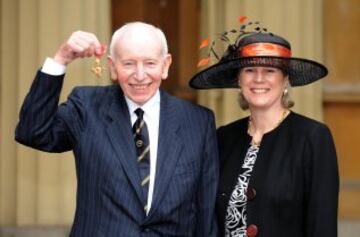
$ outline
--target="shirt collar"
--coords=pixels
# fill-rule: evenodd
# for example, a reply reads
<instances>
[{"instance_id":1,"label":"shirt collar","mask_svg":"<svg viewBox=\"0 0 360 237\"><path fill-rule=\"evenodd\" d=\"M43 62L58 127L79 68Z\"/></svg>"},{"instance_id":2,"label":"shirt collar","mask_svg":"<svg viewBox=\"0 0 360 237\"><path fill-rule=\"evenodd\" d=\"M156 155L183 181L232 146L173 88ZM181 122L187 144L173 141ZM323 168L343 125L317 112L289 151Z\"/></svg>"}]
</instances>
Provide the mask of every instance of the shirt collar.
<instances>
[{"instance_id":1,"label":"shirt collar","mask_svg":"<svg viewBox=\"0 0 360 237\"><path fill-rule=\"evenodd\" d=\"M152 114L154 110L153 110L156 105L157 107L160 103L160 93L158 89L155 94L144 104L141 106L137 104L125 95L125 99L129 110L130 115L132 115L137 108L141 108L144 112L146 114Z\"/></svg>"}]
</instances>

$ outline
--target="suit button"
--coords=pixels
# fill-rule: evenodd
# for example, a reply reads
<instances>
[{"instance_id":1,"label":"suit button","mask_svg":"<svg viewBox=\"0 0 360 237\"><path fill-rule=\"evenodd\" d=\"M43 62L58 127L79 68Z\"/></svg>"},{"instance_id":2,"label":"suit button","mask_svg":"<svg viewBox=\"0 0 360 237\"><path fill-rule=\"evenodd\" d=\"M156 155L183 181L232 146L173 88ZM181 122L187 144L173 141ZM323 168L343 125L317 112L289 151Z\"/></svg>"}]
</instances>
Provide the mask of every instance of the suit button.
<instances>
[{"instance_id":1,"label":"suit button","mask_svg":"<svg viewBox=\"0 0 360 237\"><path fill-rule=\"evenodd\" d=\"M141 232L144 232L149 233L150 232L150 228L149 228L145 226L141 226Z\"/></svg>"},{"instance_id":2,"label":"suit button","mask_svg":"<svg viewBox=\"0 0 360 237\"><path fill-rule=\"evenodd\" d=\"M252 224L248 226L246 232L247 232L247 236L250 237L255 237L257 234L258 233L258 229L256 225Z\"/></svg>"},{"instance_id":3,"label":"suit button","mask_svg":"<svg viewBox=\"0 0 360 237\"><path fill-rule=\"evenodd\" d=\"M253 188L249 187L247 190L246 194L248 201L249 201L253 200L256 196L256 190Z\"/></svg>"}]
</instances>

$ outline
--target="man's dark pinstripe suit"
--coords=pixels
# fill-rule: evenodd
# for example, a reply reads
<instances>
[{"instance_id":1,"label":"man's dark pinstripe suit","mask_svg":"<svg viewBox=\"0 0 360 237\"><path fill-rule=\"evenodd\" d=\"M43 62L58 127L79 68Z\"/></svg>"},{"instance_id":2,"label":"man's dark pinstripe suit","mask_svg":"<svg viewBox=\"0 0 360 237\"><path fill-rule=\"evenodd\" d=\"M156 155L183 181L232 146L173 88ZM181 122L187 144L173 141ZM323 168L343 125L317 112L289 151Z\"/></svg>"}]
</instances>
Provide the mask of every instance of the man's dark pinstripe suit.
<instances>
[{"instance_id":1,"label":"man's dark pinstripe suit","mask_svg":"<svg viewBox=\"0 0 360 237\"><path fill-rule=\"evenodd\" d=\"M214 208L218 176L218 155L213 114L205 108L180 100L161 91L159 142L153 202L149 213L146 217L143 207L145 198L141 193L140 179L136 162L136 155L128 109L122 91L118 85L99 87L76 87L66 102L58 106L59 97L64 76L50 76L39 71L25 100L20 113L20 119L16 131L16 140L25 145L48 152L61 152L73 150L75 157L78 183L76 213L70 236L77 237L100 236L104 237L171 236L186 236L207 237L216 236L217 230L214 214Z\"/></svg>"}]
</instances>

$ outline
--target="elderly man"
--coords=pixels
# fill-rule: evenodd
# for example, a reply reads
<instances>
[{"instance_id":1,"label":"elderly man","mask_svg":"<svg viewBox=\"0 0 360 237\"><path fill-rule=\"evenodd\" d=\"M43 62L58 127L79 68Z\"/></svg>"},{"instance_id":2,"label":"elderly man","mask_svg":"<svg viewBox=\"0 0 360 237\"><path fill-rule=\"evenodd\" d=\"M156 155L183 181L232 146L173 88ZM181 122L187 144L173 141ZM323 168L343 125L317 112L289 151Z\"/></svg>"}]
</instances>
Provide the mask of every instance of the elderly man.
<instances>
[{"instance_id":1,"label":"elderly man","mask_svg":"<svg viewBox=\"0 0 360 237\"><path fill-rule=\"evenodd\" d=\"M88 57L101 54L101 46L95 34L79 31L73 33L70 37L59 49L53 59L47 58L41 70L37 74L20 112L20 120L16 129L16 140L25 145L48 152L61 152L72 150L75 156L78 186L76 212L70 236L128 237L137 236L217 236L217 229L214 216L214 207L218 176L218 155L213 114L209 110L174 97L159 89L161 82L167 78L172 56L168 52L166 38L161 30L151 25L139 22L134 22L125 25L116 31L112 38L108 60L112 80L119 82L112 86L76 87L65 103L58 105L63 80L66 66L77 58Z\"/></svg>"}]
</instances>

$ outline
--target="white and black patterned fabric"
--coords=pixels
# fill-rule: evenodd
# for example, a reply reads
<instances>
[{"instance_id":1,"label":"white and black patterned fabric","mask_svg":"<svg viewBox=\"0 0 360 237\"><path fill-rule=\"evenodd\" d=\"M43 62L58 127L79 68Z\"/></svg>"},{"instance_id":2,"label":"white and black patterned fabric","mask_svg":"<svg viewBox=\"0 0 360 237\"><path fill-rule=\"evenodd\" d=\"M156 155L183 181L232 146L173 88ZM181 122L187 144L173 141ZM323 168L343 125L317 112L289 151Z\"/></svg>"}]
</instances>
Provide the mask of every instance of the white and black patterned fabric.
<instances>
[{"instance_id":1,"label":"white and black patterned fabric","mask_svg":"<svg viewBox=\"0 0 360 237\"><path fill-rule=\"evenodd\" d=\"M258 152L260 146L251 144L246 154L242 167L242 171L239 175L234 189L230 197L229 203L227 209L225 225L225 237L247 237L246 228L247 228L246 217L246 207L247 197L246 193L253 168L256 161Z\"/></svg>"}]
</instances>

